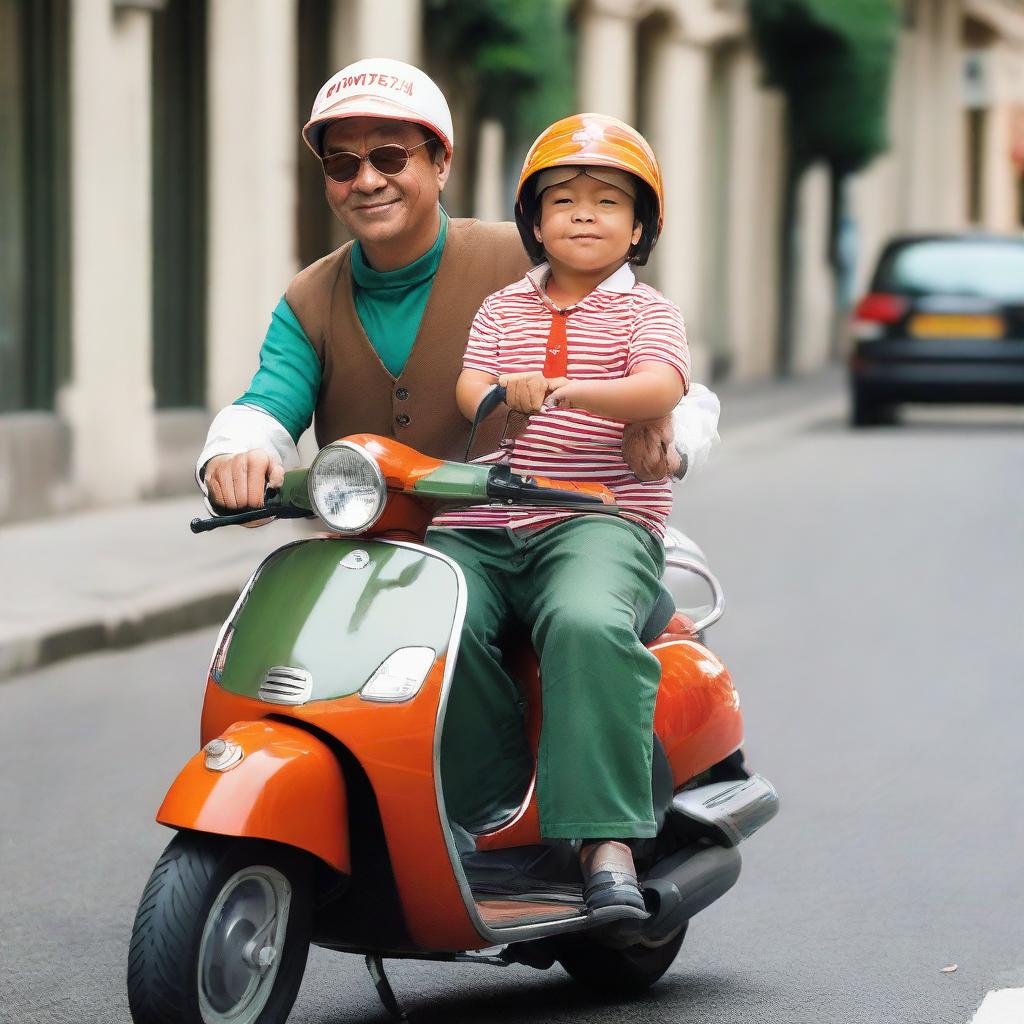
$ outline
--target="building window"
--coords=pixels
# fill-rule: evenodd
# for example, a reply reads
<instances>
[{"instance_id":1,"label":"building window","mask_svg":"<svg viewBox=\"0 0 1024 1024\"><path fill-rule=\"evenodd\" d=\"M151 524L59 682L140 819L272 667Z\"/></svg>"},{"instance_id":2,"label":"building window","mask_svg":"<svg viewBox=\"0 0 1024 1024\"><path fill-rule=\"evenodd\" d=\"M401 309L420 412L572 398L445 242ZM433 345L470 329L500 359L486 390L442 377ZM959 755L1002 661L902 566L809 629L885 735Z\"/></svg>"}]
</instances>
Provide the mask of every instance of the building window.
<instances>
[{"instance_id":1,"label":"building window","mask_svg":"<svg viewBox=\"0 0 1024 1024\"><path fill-rule=\"evenodd\" d=\"M984 216L984 142L986 111L981 108L967 110L967 149L968 153L967 168L967 210L969 223L980 224Z\"/></svg>"},{"instance_id":2,"label":"building window","mask_svg":"<svg viewBox=\"0 0 1024 1024\"><path fill-rule=\"evenodd\" d=\"M153 336L153 375L157 408L201 407L205 405L206 350L207 206L206 114L207 104L207 17L205 0L169 0L165 8L153 16L152 52Z\"/></svg>"},{"instance_id":3,"label":"building window","mask_svg":"<svg viewBox=\"0 0 1024 1024\"><path fill-rule=\"evenodd\" d=\"M0 181L0 412L53 408L56 386L67 379L69 356L69 254L70 140L68 114L69 37L67 0L0 0Z\"/></svg>"},{"instance_id":4,"label":"building window","mask_svg":"<svg viewBox=\"0 0 1024 1024\"><path fill-rule=\"evenodd\" d=\"M299 134L297 144L299 151L297 164L298 184L298 239L300 263L304 268L333 250L339 243L335 234L335 220L325 202L323 173L319 162L313 156ZM335 70L330 67L329 43L331 34L331 7L327 0L299 0L297 11L298 23L297 43L298 47L298 125L305 124L321 86Z\"/></svg>"}]
</instances>

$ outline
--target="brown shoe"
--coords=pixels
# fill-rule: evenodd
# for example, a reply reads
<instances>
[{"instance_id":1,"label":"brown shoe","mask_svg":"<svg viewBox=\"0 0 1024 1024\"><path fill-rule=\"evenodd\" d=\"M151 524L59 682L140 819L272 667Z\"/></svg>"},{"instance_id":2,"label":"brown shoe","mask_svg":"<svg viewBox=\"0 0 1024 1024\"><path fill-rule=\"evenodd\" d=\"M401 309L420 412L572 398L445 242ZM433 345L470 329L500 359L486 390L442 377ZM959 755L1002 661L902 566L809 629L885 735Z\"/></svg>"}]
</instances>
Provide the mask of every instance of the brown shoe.
<instances>
[{"instance_id":1,"label":"brown shoe","mask_svg":"<svg viewBox=\"0 0 1024 1024\"><path fill-rule=\"evenodd\" d=\"M637 876L630 849L623 842L605 841L584 846L580 853L580 862L584 880L583 895L589 910L594 911L609 907L629 908L646 914L645 902L639 888Z\"/></svg>"}]
</instances>

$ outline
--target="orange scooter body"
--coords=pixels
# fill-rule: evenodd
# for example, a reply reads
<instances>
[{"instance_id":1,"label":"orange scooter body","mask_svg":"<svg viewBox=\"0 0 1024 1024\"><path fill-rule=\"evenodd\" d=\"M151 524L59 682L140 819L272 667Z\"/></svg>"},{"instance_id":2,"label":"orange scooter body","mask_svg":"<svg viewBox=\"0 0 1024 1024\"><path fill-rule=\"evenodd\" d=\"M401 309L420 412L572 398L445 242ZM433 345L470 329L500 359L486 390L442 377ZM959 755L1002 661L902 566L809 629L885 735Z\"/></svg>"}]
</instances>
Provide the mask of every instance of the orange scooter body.
<instances>
[{"instance_id":1,"label":"orange scooter body","mask_svg":"<svg viewBox=\"0 0 1024 1024\"><path fill-rule=\"evenodd\" d=\"M249 581L221 635L208 683L202 718L202 743L219 737L242 746L244 757L222 774L207 769L202 752L189 761L168 795L157 819L173 827L275 840L307 851L341 875L352 871L350 830L360 827L350 814L340 752L353 757L370 784L379 813L407 936L383 947L452 952L494 945L477 913L446 816L439 772L441 730L465 612L466 586L460 568L443 556L408 540L422 537L432 504L446 487L469 486L485 468L439 463L387 439L362 434L346 440L372 453L388 483L389 503L372 532L358 538L331 536L289 544L269 557ZM726 670L678 616L650 647L664 666L655 724L677 788L732 753L743 740L739 702ZM430 649L434 659L412 697L384 703L366 697L365 687L399 648ZM540 842L534 784L513 820L476 840L480 851ZM530 740L539 740L541 721L536 659L524 653L521 675L531 704ZM267 683L282 666L307 678L301 700L280 702ZM609 500L604 488L589 486L582 490Z\"/></svg>"}]
</instances>

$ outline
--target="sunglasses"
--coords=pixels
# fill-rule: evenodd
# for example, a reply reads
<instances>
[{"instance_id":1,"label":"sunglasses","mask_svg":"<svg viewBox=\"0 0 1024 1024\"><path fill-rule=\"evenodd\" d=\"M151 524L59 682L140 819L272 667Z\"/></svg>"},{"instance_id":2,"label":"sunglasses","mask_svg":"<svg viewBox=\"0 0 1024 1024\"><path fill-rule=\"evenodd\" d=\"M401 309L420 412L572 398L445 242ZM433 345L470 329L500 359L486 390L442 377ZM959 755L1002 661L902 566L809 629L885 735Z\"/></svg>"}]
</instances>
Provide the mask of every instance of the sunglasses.
<instances>
[{"instance_id":1,"label":"sunglasses","mask_svg":"<svg viewBox=\"0 0 1024 1024\"><path fill-rule=\"evenodd\" d=\"M404 171L408 164L413 151L429 144L432 140L428 139L410 148L397 144L387 144L373 148L363 155L352 152L343 152L333 153L321 158L326 176L339 183L344 183L352 180L359 174L363 161L367 161L377 171L386 176L394 176Z\"/></svg>"}]
</instances>

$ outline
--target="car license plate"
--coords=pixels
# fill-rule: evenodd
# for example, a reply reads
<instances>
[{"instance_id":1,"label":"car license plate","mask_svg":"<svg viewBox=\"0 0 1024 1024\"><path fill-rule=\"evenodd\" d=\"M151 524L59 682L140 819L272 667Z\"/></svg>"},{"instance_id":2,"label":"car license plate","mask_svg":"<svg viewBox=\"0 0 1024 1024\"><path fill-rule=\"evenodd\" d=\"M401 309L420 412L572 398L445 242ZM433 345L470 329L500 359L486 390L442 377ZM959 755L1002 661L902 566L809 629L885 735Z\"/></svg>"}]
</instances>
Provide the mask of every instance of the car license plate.
<instances>
[{"instance_id":1,"label":"car license plate","mask_svg":"<svg viewBox=\"0 0 1024 1024\"><path fill-rule=\"evenodd\" d=\"M909 328L912 335L919 338L976 338L983 339L1004 337L1005 325L1002 317L990 315L954 315L920 314L911 318Z\"/></svg>"}]
</instances>

